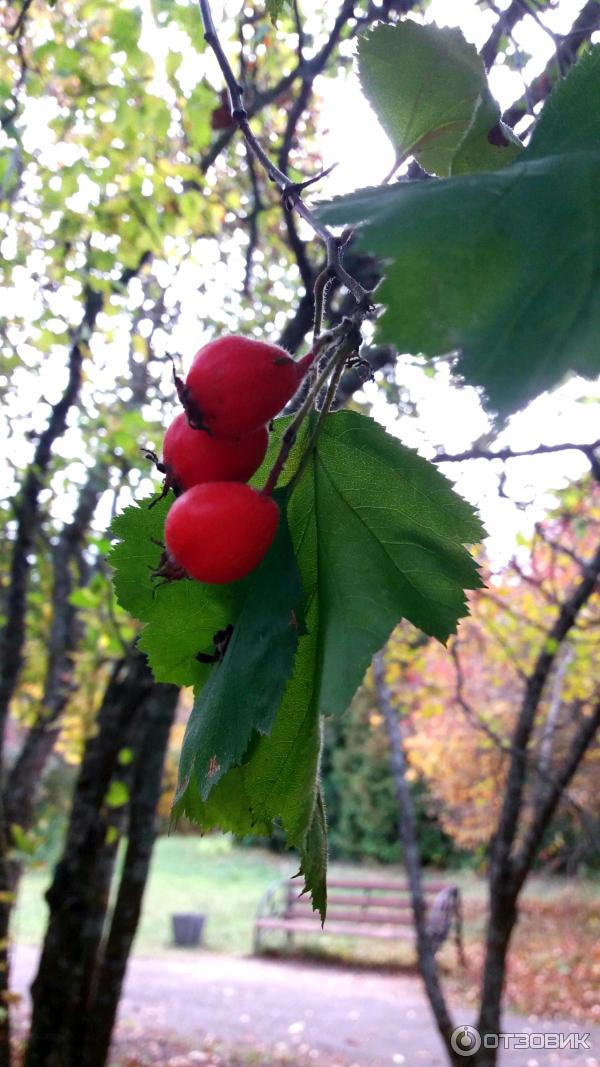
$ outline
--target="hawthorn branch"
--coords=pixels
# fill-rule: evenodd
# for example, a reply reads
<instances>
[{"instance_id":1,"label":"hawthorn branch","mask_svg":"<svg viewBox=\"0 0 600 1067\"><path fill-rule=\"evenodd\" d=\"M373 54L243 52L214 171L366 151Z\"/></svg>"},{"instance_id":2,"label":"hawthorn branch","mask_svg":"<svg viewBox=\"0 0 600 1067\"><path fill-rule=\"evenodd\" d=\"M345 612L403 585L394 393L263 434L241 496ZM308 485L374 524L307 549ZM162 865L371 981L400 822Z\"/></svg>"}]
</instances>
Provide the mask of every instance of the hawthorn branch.
<instances>
[{"instance_id":1,"label":"hawthorn branch","mask_svg":"<svg viewBox=\"0 0 600 1067\"><path fill-rule=\"evenodd\" d=\"M504 113L502 117L504 122L513 127L526 115L530 112L531 106L540 102L548 95L556 78L556 70L563 75L576 60L581 45L590 39L592 33L600 27L600 3L596 0L588 0L568 31L557 46L555 55L542 73L531 82L522 98L514 102Z\"/></svg>"},{"instance_id":2,"label":"hawthorn branch","mask_svg":"<svg viewBox=\"0 0 600 1067\"><path fill-rule=\"evenodd\" d=\"M284 205L290 211L294 210L323 242L327 252L327 264L342 284L352 293L357 304L365 309L370 306L370 293L344 269L342 262L343 246L327 227L319 223L314 215L301 198L302 184L291 182L287 175L269 157L250 127L248 113L245 108L243 98L243 88L237 80L219 39L212 16L209 0L198 0L206 43L212 48L224 78L229 93L231 113L250 151L261 165L269 178L280 191ZM326 62L345 23L353 11L353 0L346 0L335 24L340 27L336 34L335 28L321 54Z\"/></svg>"},{"instance_id":3,"label":"hawthorn branch","mask_svg":"<svg viewBox=\"0 0 600 1067\"><path fill-rule=\"evenodd\" d=\"M568 451L579 451L584 455L590 465L592 477L600 485L600 440L588 443L572 443L568 442L552 445L541 444L533 448L524 450L515 450L509 447L493 450L476 446L459 453L449 453L442 451L438 452L432 459L433 463L454 462L459 462L482 459L490 461L495 460L505 461L526 457L531 457Z\"/></svg>"},{"instance_id":4,"label":"hawthorn branch","mask_svg":"<svg viewBox=\"0 0 600 1067\"><path fill-rule=\"evenodd\" d=\"M600 439L589 443L574 443L568 442L551 445L541 444L530 449L522 450L515 450L509 447L496 450L487 449L476 446L459 453L449 453L441 451L434 456L432 461L436 463L449 462L461 462L469 460L485 459L489 461L496 460L504 461L526 457L548 454L552 454L564 451L581 451L592 465L599 463L596 454L600 449Z\"/></svg>"},{"instance_id":5,"label":"hawthorn branch","mask_svg":"<svg viewBox=\"0 0 600 1067\"><path fill-rule=\"evenodd\" d=\"M498 16L498 20L494 26L488 39L481 50L480 54L485 66L486 72L490 70L498 55L502 38L511 34L514 28L529 12L524 0L513 0L504 12L499 12L495 5L491 5Z\"/></svg>"}]
</instances>

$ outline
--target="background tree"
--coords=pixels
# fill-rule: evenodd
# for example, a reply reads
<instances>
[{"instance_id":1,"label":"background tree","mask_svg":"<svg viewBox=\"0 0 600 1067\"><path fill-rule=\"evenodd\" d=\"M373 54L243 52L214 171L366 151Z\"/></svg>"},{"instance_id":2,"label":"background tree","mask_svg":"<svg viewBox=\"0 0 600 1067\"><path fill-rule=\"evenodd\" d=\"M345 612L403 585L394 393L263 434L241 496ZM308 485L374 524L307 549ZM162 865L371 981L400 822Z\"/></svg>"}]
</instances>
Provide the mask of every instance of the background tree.
<instances>
[{"instance_id":1,"label":"background tree","mask_svg":"<svg viewBox=\"0 0 600 1067\"><path fill-rule=\"evenodd\" d=\"M412 887L420 965L433 1011L453 1063L463 1058L450 1039L466 1041L462 1048L473 1048L471 1035L457 1035L443 992L426 922L414 809L407 783L408 757L425 774L438 797L445 827L464 845L488 842L489 890L485 957L482 975L477 1028L484 1043L471 1057L476 1064L495 1064L498 1046L492 1039L501 1031L501 1006L510 942L518 917L519 896L543 845L551 843L553 821L561 810L575 818L592 854L598 850L598 809L591 782L598 760L598 730L600 722L596 634L599 602L598 484L589 479L565 492L555 512L537 526L528 559L514 559L504 575L489 576L489 586L473 595L471 615L452 644L450 661L429 645L416 663L400 642L400 657L390 647L391 671L380 655L375 666L376 685L391 744L402 839Z\"/></svg>"}]
</instances>

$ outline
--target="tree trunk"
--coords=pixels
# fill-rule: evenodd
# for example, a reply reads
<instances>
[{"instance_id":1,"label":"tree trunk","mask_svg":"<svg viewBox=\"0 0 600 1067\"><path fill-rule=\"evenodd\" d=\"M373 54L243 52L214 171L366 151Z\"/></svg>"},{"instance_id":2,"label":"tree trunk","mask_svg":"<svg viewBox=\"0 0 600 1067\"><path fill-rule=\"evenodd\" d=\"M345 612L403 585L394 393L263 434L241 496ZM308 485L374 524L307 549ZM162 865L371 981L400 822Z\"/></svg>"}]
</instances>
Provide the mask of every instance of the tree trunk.
<instances>
[{"instance_id":1,"label":"tree trunk","mask_svg":"<svg viewBox=\"0 0 600 1067\"><path fill-rule=\"evenodd\" d=\"M82 1046L81 1067L103 1067L107 1059L120 996L130 951L137 928L156 832L156 810L160 794L165 753L177 702L177 691L174 687L158 686L148 702L145 734L136 762L131 801L128 845L107 941L95 977L91 1001L86 1016L86 1028Z\"/></svg>"},{"instance_id":2,"label":"tree trunk","mask_svg":"<svg viewBox=\"0 0 600 1067\"><path fill-rule=\"evenodd\" d=\"M516 899L514 890L503 887L501 878L492 878L490 886L490 910L487 928L485 958L481 994L481 1004L477 1028L483 1042L486 1035L497 1036L501 1030L501 1014L507 959L510 941L517 919ZM483 1044L479 1051L469 1058L475 1067L495 1067L498 1055L497 1047L486 1048Z\"/></svg>"},{"instance_id":3,"label":"tree trunk","mask_svg":"<svg viewBox=\"0 0 600 1067\"><path fill-rule=\"evenodd\" d=\"M406 779L407 766L400 726L397 713L392 703L391 694L385 680L383 655L379 653L374 657L373 668L379 706L385 721L391 749L391 764L399 810L399 827L410 886L414 920L417 934L417 948L419 967L438 1030L446 1048L450 1063L456 1067L465 1062L463 1058L454 1053L451 1043L451 1037L455 1028L447 1006L439 978L439 974L431 940L427 929L426 906L422 885L421 865L415 819L410 791Z\"/></svg>"},{"instance_id":4,"label":"tree trunk","mask_svg":"<svg viewBox=\"0 0 600 1067\"><path fill-rule=\"evenodd\" d=\"M33 1008L30 1038L24 1062L27 1067L69 1067L81 1061L69 1059L69 1024L77 980L81 977L82 949L94 888L93 876L106 838L107 822L101 811L112 778L118 763L118 755L130 730L132 720L142 713L154 684L144 656L134 649L115 667L99 712L97 731L86 747L74 796L69 827L62 857L57 866L52 884L46 896L51 911L38 972L32 987Z\"/></svg>"}]
</instances>

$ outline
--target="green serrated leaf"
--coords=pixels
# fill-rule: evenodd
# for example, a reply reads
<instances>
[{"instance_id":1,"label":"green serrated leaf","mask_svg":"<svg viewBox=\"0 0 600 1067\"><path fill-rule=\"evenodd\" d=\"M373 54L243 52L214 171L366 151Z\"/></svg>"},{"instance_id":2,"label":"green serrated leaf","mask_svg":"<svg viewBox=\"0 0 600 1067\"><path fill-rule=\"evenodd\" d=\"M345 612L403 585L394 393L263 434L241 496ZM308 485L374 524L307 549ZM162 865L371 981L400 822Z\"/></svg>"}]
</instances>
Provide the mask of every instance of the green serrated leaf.
<instances>
[{"instance_id":1,"label":"green serrated leaf","mask_svg":"<svg viewBox=\"0 0 600 1067\"><path fill-rule=\"evenodd\" d=\"M523 145L511 128L500 120L500 108L487 89L481 97L473 122L452 160L450 172L454 175L468 173L499 170L514 161L523 152Z\"/></svg>"},{"instance_id":2,"label":"green serrated leaf","mask_svg":"<svg viewBox=\"0 0 600 1067\"><path fill-rule=\"evenodd\" d=\"M327 906L327 830L324 801L320 786L316 794L313 815L301 848L301 864L298 875L303 877L304 883L303 894L310 893L313 909L319 912L322 924L325 922Z\"/></svg>"},{"instance_id":3,"label":"green serrated leaf","mask_svg":"<svg viewBox=\"0 0 600 1067\"><path fill-rule=\"evenodd\" d=\"M314 683L321 712L328 714L345 711L373 656L402 617L443 642L455 630L458 619L466 612L465 590L481 584L474 561L462 545L480 541L485 532L473 509L453 491L450 483L433 465L386 433L374 420L347 410L326 418L315 452L291 498L288 514L306 595L318 599L318 661Z\"/></svg>"},{"instance_id":4,"label":"green serrated leaf","mask_svg":"<svg viewBox=\"0 0 600 1067\"><path fill-rule=\"evenodd\" d=\"M464 589L480 585L477 570L462 543L480 540L483 530L472 509L454 493L448 481L430 464L389 436L374 421L352 412L340 412L326 417L315 451L291 493L288 509L290 531L304 587L307 633L299 638L293 674L287 685L269 737L254 734L239 766L228 769L204 801L194 775L188 777L176 801L174 816L185 813L206 830L216 827L240 834L269 834L274 820L281 820L288 844L301 850L302 872L316 908L324 913L325 826L317 795L321 713L344 710L372 657L402 615L444 640L465 610ZM286 466L287 477L293 476L312 428L305 424ZM287 419L276 421L271 456Z\"/></svg>"},{"instance_id":5,"label":"green serrated leaf","mask_svg":"<svg viewBox=\"0 0 600 1067\"><path fill-rule=\"evenodd\" d=\"M600 46L598 44L581 57L565 78L560 81L550 94L535 126L527 152L527 158L532 159L556 154L580 152L600 147Z\"/></svg>"},{"instance_id":6,"label":"green serrated leaf","mask_svg":"<svg viewBox=\"0 0 600 1067\"><path fill-rule=\"evenodd\" d=\"M302 614L302 586L290 539L285 512L283 510L278 531L273 545L246 585L245 596L223 661L215 666L207 683L197 696L187 727L180 760L178 792L184 792L193 775L203 800L232 765L239 763L247 750L254 732L269 734L286 684L291 674Z\"/></svg>"},{"instance_id":7,"label":"green serrated leaf","mask_svg":"<svg viewBox=\"0 0 600 1067\"><path fill-rule=\"evenodd\" d=\"M407 19L396 25L379 25L359 39L359 71L362 88L401 159L413 154L428 171L441 175L449 174L453 157L472 123L480 100L488 85L483 64L473 45L467 43L460 30L420 24Z\"/></svg>"},{"instance_id":8,"label":"green serrated leaf","mask_svg":"<svg viewBox=\"0 0 600 1067\"><path fill-rule=\"evenodd\" d=\"M110 552L109 561L114 570L113 582L117 599L121 606L146 625L138 645L147 655L155 677L159 681L183 685L197 685L205 682L211 668L196 659L198 652L212 653L214 649L214 635L235 620L243 587L242 581L229 586L207 585L190 580L181 580L168 583L153 581L151 575L159 563L165 515L172 501L164 499L150 509L147 501L128 508L113 520L111 534L119 540Z\"/></svg>"},{"instance_id":9,"label":"green serrated leaf","mask_svg":"<svg viewBox=\"0 0 600 1067\"><path fill-rule=\"evenodd\" d=\"M318 710L311 681L317 656L316 625L317 603L313 600L306 620L308 633L300 638L292 677L287 684L270 736L255 734L240 766L233 767L220 780L204 802L201 797L197 784L193 779L178 798L173 810L174 818L184 813L206 830L217 828L240 835L257 834L270 835L274 819L280 819L286 833L288 846L301 847L313 815L321 737Z\"/></svg>"},{"instance_id":10,"label":"green serrated leaf","mask_svg":"<svg viewBox=\"0 0 600 1067\"><path fill-rule=\"evenodd\" d=\"M458 372L468 383L484 387L489 408L505 417L573 372L592 379L600 373L600 247L596 236L600 227L600 123L590 101L597 100L600 77L600 47L596 48L576 66L548 101L549 117L540 116L539 131L517 161L499 172L452 178L446 181L398 184L386 189L364 190L335 202L320 212L325 221L342 224L363 222L357 241L360 247L390 263L376 296L386 309L378 324L378 339L405 351L435 356L459 350ZM561 153L539 154L561 140L557 131L564 128Z\"/></svg>"}]
</instances>

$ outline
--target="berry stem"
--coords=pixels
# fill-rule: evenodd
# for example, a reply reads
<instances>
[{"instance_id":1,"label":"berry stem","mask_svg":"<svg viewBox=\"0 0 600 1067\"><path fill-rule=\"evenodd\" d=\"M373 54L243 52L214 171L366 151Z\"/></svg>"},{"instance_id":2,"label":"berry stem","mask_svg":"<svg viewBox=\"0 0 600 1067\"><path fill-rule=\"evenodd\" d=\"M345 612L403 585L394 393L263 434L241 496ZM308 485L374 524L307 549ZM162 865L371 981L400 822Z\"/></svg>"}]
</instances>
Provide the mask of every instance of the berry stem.
<instances>
[{"instance_id":1,"label":"berry stem","mask_svg":"<svg viewBox=\"0 0 600 1067\"><path fill-rule=\"evenodd\" d=\"M339 326L321 335L308 353L300 362L302 364L308 361L308 368L323 349L333 349L325 359L324 365L316 375L303 401L283 435L279 451L262 491L263 495L272 495L297 436L301 424L313 409L320 393L333 371L332 382L309 443L298 470L292 481L297 480L298 475L304 468L307 457L313 447L324 416L333 401L339 380L337 373L339 367L340 374L349 355L358 349L361 341L360 326L351 318L344 320ZM331 387L335 381L335 387L330 399Z\"/></svg>"}]
</instances>

